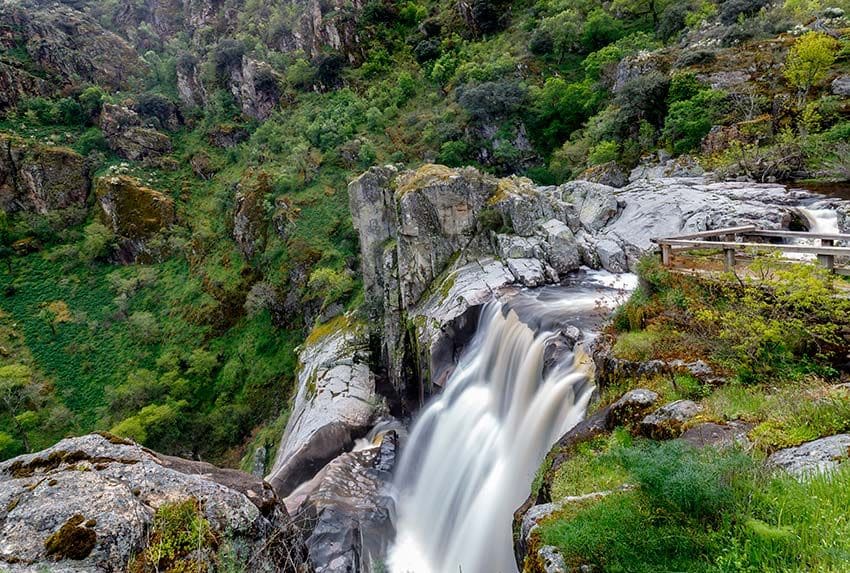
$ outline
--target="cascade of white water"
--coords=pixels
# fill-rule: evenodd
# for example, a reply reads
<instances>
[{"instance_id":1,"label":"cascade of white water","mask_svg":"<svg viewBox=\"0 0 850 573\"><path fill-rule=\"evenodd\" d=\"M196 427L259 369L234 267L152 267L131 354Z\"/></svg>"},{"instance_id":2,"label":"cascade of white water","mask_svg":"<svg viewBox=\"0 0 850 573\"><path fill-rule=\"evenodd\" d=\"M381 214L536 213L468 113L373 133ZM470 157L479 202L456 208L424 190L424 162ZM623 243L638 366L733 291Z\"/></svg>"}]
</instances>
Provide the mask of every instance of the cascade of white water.
<instances>
[{"instance_id":1,"label":"cascade of white water","mask_svg":"<svg viewBox=\"0 0 850 573\"><path fill-rule=\"evenodd\" d=\"M483 310L477 334L458 364L443 393L423 411L413 427L397 473L397 538L387 561L392 573L516 573L511 534L512 511L524 501L536 470L553 442L582 418L592 389L584 373L569 359L544 375L544 349L553 332L534 333L513 311L494 301ZM592 299L584 296L583 308Z\"/></svg>"}]
</instances>

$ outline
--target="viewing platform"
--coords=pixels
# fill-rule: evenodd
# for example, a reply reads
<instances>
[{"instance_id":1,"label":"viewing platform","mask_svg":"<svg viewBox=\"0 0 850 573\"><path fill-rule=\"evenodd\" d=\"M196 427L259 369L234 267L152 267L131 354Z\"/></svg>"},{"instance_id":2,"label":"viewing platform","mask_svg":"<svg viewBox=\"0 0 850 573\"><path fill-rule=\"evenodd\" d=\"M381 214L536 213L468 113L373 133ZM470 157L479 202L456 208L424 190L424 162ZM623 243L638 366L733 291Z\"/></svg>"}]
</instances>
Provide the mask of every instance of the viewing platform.
<instances>
[{"instance_id":1,"label":"viewing platform","mask_svg":"<svg viewBox=\"0 0 850 573\"><path fill-rule=\"evenodd\" d=\"M661 238L655 238L651 241L660 247L663 266L673 266L674 253L690 252L707 249L722 251L724 268L728 272L735 268L736 258L743 254L757 252L778 252L790 260L794 260L792 255L815 255L819 264L834 273L850 276L850 246L838 246L840 243L850 245L850 234L826 234L779 230L765 230L752 225L726 228ZM789 243L784 241L806 239L820 244Z\"/></svg>"}]
</instances>

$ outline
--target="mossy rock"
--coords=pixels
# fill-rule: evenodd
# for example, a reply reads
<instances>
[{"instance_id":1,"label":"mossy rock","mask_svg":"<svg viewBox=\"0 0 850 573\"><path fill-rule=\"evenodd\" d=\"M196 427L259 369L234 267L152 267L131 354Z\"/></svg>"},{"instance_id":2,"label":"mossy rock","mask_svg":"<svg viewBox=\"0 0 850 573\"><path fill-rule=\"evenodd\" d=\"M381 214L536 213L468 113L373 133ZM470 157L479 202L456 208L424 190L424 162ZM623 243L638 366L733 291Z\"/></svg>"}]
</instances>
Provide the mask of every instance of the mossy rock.
<instances>
[{"instance_id":1,"label":"mossy rock","mask_svg":"<svg viewBox=\"0 0 850 573\"><path fill-rule=\"evenodd\" d=\"M175 222L174 201L160 192L142 185L137 179L127 176L106 176L98 179L95 186L95 192L101 207L101 217L117 235L132 240L141 240L149 238Z\"/></svg>"},{"instance_id":2,"label":"mossy rock","mask_svg":"<svg viewBox=\"0 0 850 573\"><path fill-rule=\"evenodd\" d=\"M96 522L92 520L87 520L80 514L76 514L66 521L57 531L47 538L44 545L48 555L53 556L58 560L65 559L82 560L89 556L97 543L97 534L92 528Z\"/></svg>"}]
</instances>

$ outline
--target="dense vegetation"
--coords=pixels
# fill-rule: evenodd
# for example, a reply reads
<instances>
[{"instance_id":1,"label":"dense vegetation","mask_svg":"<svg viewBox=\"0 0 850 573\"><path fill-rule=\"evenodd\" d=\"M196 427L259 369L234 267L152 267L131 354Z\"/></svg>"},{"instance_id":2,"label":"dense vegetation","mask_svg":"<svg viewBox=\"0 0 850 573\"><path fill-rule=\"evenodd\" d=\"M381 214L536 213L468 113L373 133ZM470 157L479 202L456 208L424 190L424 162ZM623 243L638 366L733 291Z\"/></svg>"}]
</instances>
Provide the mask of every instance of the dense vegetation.
<instances>
[{"instance_id":1,"label":"dense vegetation","mask_svg":"<svg viewBox=\"0 0 850 573\"><path fill-rule=\"evenodd\" d=\"M0 224L0 253L8 265L2 272L0 457L44 447L64 435L99 428L130 436L159 450L235 464L251 444L273 443L283 426L296 367L293 351L313 325L359 303L357 245L347 209L346 183L357 173L378 163L476 165L498 174L521 173L543 183L561 182L592 166L629 169L653 152L697 153L706 165L731 175L845 177L850 170L847 100L828 94L827 80L850 67L848 41L816 32L784 33L821 15L827 6L817 0L771 5L758 0L652 1L475 0L471 3L371 0L357 13L333 13L355 31L357 41L314 53L279 48L301 15L290 5L248 1L228 27L161 32L143 18L139 26L127 26L124 2L75 3L132 43L151 71L119 93L82 82L56 97L27 97L5 112L0 128L35 142L68 146L87 157L95 175L123 173L169 195L176 203L178 223L151 241L153 255L131 266L117 265L118 242L92 208L85 223L66 228L56 216L13 215ZM130 106L150 126L169 133L174 152L153 161L122 161L108 146L97 119L105 102ZM262 120L245 113L234 95L232 79L246 57L264 63L252 85L277 103ZM786 371L825 373L824 363L786 364L791 342L766 343L759 356L730 356L725 363L745 377L762 363ZM733 89L711 88L704 79L719 68L745 68L768 57L772 69ZM234 240L236 196L251 197L249 241ZM197 76L205 94L202 107L181 99L178 74ZM700 145L715 126L734 128L741 136L711 149ZM0 59L32 68L26 48L20 45L0 52ZM643 50L650 50L661 66L617 67ZM829 350L829 332L812 342ZM222 13L238 4L226 0ZM829 5L850 8L844 0Z\"/></svg>"}]
</instances>

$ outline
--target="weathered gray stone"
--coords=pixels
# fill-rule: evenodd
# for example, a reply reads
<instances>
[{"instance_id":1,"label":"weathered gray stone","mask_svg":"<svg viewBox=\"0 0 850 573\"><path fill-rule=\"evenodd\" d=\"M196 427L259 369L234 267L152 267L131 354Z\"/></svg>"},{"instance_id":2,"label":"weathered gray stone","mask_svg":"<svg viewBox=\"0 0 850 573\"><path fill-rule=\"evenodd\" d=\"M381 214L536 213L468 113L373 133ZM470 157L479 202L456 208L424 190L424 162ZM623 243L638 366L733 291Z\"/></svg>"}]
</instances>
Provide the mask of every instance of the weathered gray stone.
<instances>
[{"instance_id":1,"label":"weathered gray stone","mask_svg":"<svg viewBox=\"0 0 850 573\"><path fill-rule=\"evenodd\" d=\"M682 434L679 439L697 447L704 447L708 446L718 448L737 446L748 447L750 443L747 434L752 426L739 422L730 422L726 424L719 424L707 422L691 427Z\"/></svg>"},{"instance_id":2,"label":"weathered gray stone","mask_svg":"<svg viewBox=\"0 0 850 573\"><path fill-rule=\"evenodd\" d=\"M502 259L519 258L534 258L545 260L548 246L540 237L525 237L503 234L497 234L496 239L498 250L498 254Z\"/></svg>"},{"instance_id":3,"label":"weathered gray stone","mask_svg":"<svg viewBox=\"0 0 850 573\"><path fill-rule=\"evenodd\" d=\"M47 450L18 457L0 464L0 506L4 508L0 530L0 568L11 573L49 570L54 572L123 570L134 556L144 548L156 509L164 504L194 498L198 501L215 534L244 544L262 571L308 571L293 564L287 569L285 555L302 560L303 542L271 487L259 479L239 471L219 469L209 464L159 455L136 444L113 436L92 434L78 438L65 439ZM72 559L61 552L48 556L45 542L64 525L78 521L91 544ZM208 548L199 553L200 560L213 559Z\"/></svg>"},{"instance_id":4,"label":"weathered gray stone","mask_svg":"<svg viewBox=\"0 0 850 573\"><path fill-rule=\"evenodd\" d=\"M549 262L553 269L560 274L565 274L578 268L581 263L581 257L575 235L565 223L556 219L551 219L543 224L539 230L550 247Z\"/></svg>"},{"instance_id":5,"label":"weathered gray stone","mask_svg":"<svg viewBox=\"0 0 850 573\"><path fill-rule=\"evenodd\" d=\"M619 243L609 238L603 238L595 243L595 251L601 267L613 273L620 273L627 272L629 268L627 255Z\"/></svg>"},{"instance_id":6,"label":"weathered gray stone","mask_svg":"<svg viewBox=\"0 0 850 573\"><path fill-rule=\"evenodd\" d=\"M75 207L84 209L91 185L88 169L84 158L70 149L32 144L21 139L0 134L0 205L7 214L22 211L41 214ZM69 219L68 224L79 222L78 217Z\"/></svg>"},{"instance_id":7,"label":"weathered gray stone","mask_svg":"<svg viewBox=\"0 0 850 573\"><path fill-rule=\"evenodd\" d=\"M629 425L637 421L646 411L657 403L659 396L656 392L647 389L639 388L628 391L624 394L611 406L608 414L609 424L613 427L624 425Z\"/></svg>"},{"instance_id":8,"label":"weathered gray stone","mask_svg":"<svg viewBox=\"0 0 850 573\"><path fill-rule=\"evenodd\" d=\"M376 570L376 565L384 556L394 532L391 520L393 502L388 490L397 456L398 442L395 432L388 432L378 446L342 454L328 465L307 485L309 489L297 510L296 518L315 524L306 540L309 559L317 573L346 573L357 571L368 573Z\"/></svg>"},{"instance_id":9,"label":"weathered gray stone","mask_svg":"<svg viewBox=\"0 0 850 573\"><path fill-rule=\"evenodd\" d=\"M592 183L578 180L563 185L557 188L563 200L574 204L578 212L579 221L584 229L591 233L596 233L610 221L618 212L618 204L613 188L606 185Z\"/></svg>"},{"instance_id":10,"label":"weathered gray stone","mask_svg":"<svg viewBox=\"0 0 850 573\"><path fill-rule=\"evenodd\" d=\"M314 477L326 464L351 447L356 438L367 432L380 405L375 393L375 378L368 365L368 341L365 325L349 323L347 317L338 317L328 326L318 327L333 330L315 340L308 339L299 354L298 389L291 415L279 447L274 468L266 478L281 496L289 495L295 488Z\"/></svg>"},{"instance_id":11,"label":"weathered gray stone","mask_svg":"<svg viewBox=\"0 0 850 573\"><path fill-rule=\"evenodd\" d=\"M544 573L569 573L564 559L555 546L543 546L538 549L538 555L542 564Z\"/></svg>"},{"instance_id":12,"label":"weathered gray stone","mask_svg":"<svg viewBox=\"0 0 850 573\"><path fill-rule=\"evenodd\" d=\"M844 461L850 458L850 434L839 434L805 443L799 446L783 449L774 453L768 458L768 462L796 476L801 477L824 473L834 470Z\"/></svg>"},{"instance_id":13,"label":"weathered gray stone","mask_svg":"<svg viewBox=\"0 0 850 573\"><path fill-rule=\"evenodd\" d=\"M642 434L653 439L666 439L676 437L682 434L685 424L698 415L702 410L701 406L691 400L678 400L663 406L643 419L640 424L640 429Z\"/></svg>"},{"instance_id":14,"label":"weathered gray stone","mask_svg":"<svg viewBox=\"0 0 850 573\"><path fill-rule=\"evenodd\" d=\"M101 110L100 126L111 149L123 158L135 161L151 158L155 158L172 151L171 141L167 136L153 129L142 127L142 120L135 111L125 107L106 103Z\"/></svg>"},{"instance_id":15,"label":"weathered gray stone","mask_svg":"<svg viewBox=\"0 0 850 573\"><path fill-rule=\"evenodd\" d=\"M845 97L850 97L850 75L841 75L834 80L831 85L831 90L832 94Z\"/></svg>"},{"instance_id":16,"label":"weathered gray stone","mask_svg":"<svg viewBox=\"0 0 850 573\"><path fill-rule=\"evenodd\" d=\"M544 263L537 259L531 258L513 258L505 260L509 269L518 282L527 287L536 287L548 283L548 278Z\"/></svg>"}]
</instances>

